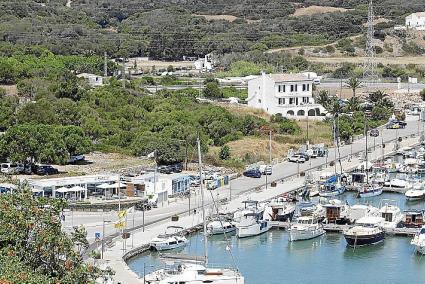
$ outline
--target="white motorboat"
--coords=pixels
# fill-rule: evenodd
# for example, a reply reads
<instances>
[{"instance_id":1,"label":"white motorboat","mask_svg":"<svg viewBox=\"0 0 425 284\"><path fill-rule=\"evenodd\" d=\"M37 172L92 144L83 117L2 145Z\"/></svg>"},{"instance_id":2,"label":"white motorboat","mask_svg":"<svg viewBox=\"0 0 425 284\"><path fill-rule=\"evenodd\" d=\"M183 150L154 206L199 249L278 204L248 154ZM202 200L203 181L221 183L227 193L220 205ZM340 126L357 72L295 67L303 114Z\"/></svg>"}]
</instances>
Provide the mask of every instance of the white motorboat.
<instances>
[{"instance_id":1,"label":"white motorboat","mask_svg":"<svg viewBox=\"0 0 425 284\"><path fill-rule=\"evenodd\" d=\"M283 197L278 197L280 198L273 199L269 204L266 209L266 213L271 217L271 220L275 221L286 222L291 221L294 215L296 209L295 204L288 202L287 203Z\"/></svg>"},{"instance_id":2,"label":"white motorboat","mask_svg":"<svg viewBox=\"0 0 425 284\"><path fill-rule=\"evenodd\" d=\"M413 184L412 188L407 191L406 191L405 195L406 199L412 201L421 200L425 198L425 191L423 187L423 184L419 182L420 183L417 183Z\"/></svg>"},{"instance_id":3,"label":"white motorboat","mask_svg":"<svg viewBox=\"0 0 425 284\"><path fill-rule=\"evenodd\" d=\"M267 232L271 227L270 221L265 215L265 207L259 207L257 202L256 207L251 209L250 212L246 213L241 217L239 222L236 225L236 235L240 238L255 236ZM252 201L249 202L252 203Z\"/></svg>"},{"instance_id":4,"label":"white motorboat","mask_svg":"<svg viewBox=\"0 0 425 284\"><path fill-rule=\"evenodd\" d=\"M395 179L391 179L385 182L384 185L386 187L402 188L406 188L409 184L408 181L407 181L403 179L393 178Z\"/></svg>"},{"instance_id":5,"label":"white motorboat","mask_svg":"<svg viewBox=\"0 0 425 284\"><path fill-rule=\"evenodd\" d=\"M421 230L415 235L411 242L412 245L415 246L416 253L417 252L421 254L425 254L425 226L422 226Z\"/></svg>"},{"instance_id":6,"label":"white motorboat","mask_svg":"<svg viewBox=\"0 0 425 284\"><path fill-rule=\"evenodd\" d=\"M290 232L290 241L305 240L311 239L322 235L326 232L323 228L322 224L318 223L317 219L311 216L303 216L305 217L301 217L297 218L296 222L292 224L291 223Z\"/></svg>"},{"instance_id":7,"label":"white motorboat","mask_svg":"<svg viewBox=\"0 0 425 284\"><path fill-rule=\"evenodd\" d=\"M158 251L170 250L178 248L183 247L188 243L188 240L180 233L183 229L182 227L174 226L171 226L167 227L166 233L158 236L157 237L152 239L150 243L150 249Z\"/></svg>"},{"instance_id":8,"label":"white motorboat","mask_svg":"<svg viewBox=\"0 0 425 284\"><path fill-rule=\"evenodd\" d=\"M234 232L236 230L236 226L230 222L226 221L216 220L209 223L208 223L207 227L207 231L209 235L213 235L226 234Z\"/></svg>"},{"instance_id":9,"label":"white motorboat","mask_svg":"<svg viewBox=\"0 0 425 284\"><path fill-rule=\"evenodd\" d=\"M350 228L344 231L343 233L348 245L353 247L369 245L376 244L384 241L385 234L382 228L384 221L383 217L363 217L356 221L356 226Z\"/></svg>"},{"instance_id":10,"label":"white motorboat","mask_svg":"<svg viewBox=\"0 0 425 284\"><path fill-rule=\"evenodd\" d=\"M244 284L244 278L239 272L232 269L214 268L208 268L200 264L188 263L184 263L173 266L175 267L165 269L161 269L147 275L143 280L148 284L165 284L174 283L197 284L201 283L224 284Z\"/></svg>"},{"instance_id":11,"label":"white motorboat","mask_svg":"<svg viewBox=\"0 0 425 284\"><path fill-rule=\"evenodd\" d=\"M208 241L207 234L206 213L204 201L204 194L202 176L202 168L200 144L199 138L197 139L200 179L200 187L203 217L204 253L202 260L203 264L195 263L200 261L198 257L193 260L189 260L186 258L174 258L174 260L179 260L179 262L171 268L161 269L155 271L147 275L144 275L144 281L148 284L168 284L172 283L177 284L177 283L194 284L204 283L227 284L244 284L244 278L237 269L221 268L208 268Z\"/></svg>"},{"instance_id":12,"label":"white motorboat","mask_svg":"<svg viewBox=\"0 0 425 284\"><path fill-rule=\"evenodd\" d=\"M415 201L424 199L425 195L425 190L421 190L409 189L405 194L406 199L410 201Z\"/></svg>"},{"instance_id":13,"label":"white motorboat","mask_svg":"<svg viewBox=\"0 0 425 284\"><path fill-rule=\"evenodd\" d=\"M376 196L381 195L383 191L383 187L377 184L378 183L375 183L371 184L365 184L359 188L359 196L360 198L364 198Z\"/></svg>"},{"instance_id":14,"label":"white motorboat","mask_svg":"<svg viewBox=\"0 0 425 284\"><path fill-rule=\"evenodd\" d=\"M381 205L384 204L383 206L380 206L380 211L381 217L385 219L384 226L383 224L384 229L393 229L399 227L399 226L402 222L404 218L403 214L401 212L400 208L397 206L395 201L386 199L382 199L384 200L381 200Z\"/></svg>"}]
</instances>

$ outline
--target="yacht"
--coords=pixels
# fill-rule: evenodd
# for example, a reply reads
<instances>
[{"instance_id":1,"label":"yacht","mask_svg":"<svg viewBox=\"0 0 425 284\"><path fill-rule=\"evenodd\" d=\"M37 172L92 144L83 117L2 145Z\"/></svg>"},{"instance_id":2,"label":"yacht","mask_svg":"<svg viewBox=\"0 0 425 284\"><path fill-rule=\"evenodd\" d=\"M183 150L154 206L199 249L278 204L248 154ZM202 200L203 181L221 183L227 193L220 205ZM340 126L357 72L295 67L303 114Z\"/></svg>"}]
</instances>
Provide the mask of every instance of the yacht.
<instances>
[{"instance_id":1,"label":"yacht","mask_svg":"<svg viewBox=\"0 0 425 284\"><path fill-rule=\"evenodd\" d=\"M395 179L391 179L385 182L384 185L385 187L400 188L406 188L409 184L406 180L402 179L394 178Z\"/></svg>"},{"instance_id":2,"label":"yacht","mask_svg":"<svg viewBox=\"0 0 425 284\"><path fill-rule=\"evenodd\" d=\"M381 195L383 191L383 187L376 183L371 183L373 184L365 184L359 188L359 196L360 198L364 198L376 196Z\"/></svg>"},{"instance_id":3,"label":"yacht","mask_svg":"<svg viewBox=\"0 0 425 284\"><path fill-rule=\"evenodd\" d=\"M268 231L271 227L270 221L265 218L264 210L265 211L264 207L257 207L254 209L250 210L250 212L244 214L244 215L236 225L236 235L241 238L259 235Z\"/></svg>"},{"instance_id":4,"label":"yacht","mask_svg":"<svg viewBox=\"0 0 425 284\"><path fill-rule=\"evenodd\" d=\"M295 223L291 224L290 229L290 241L306 240L310 239L315 238L324 234L326 232L323 228L322 224L318 223L317 219L311 216L305 216L297 218Z\"/></svg>"},{"instance_id":5,"label":"yacht","mask_svg":"<svg viewBox=\"0 0 425 284\"><path fill-rule=\"evenodd\" d=\"M345 192L345 186L344 186L337 182L333 183L326 183L322 185L321 186L319 190L319 196L324 197L331 197L339 195Z\"/></svg>"},{"instance_id":6,"label":"yacht","mask_svg":"<svg viewBox=\"0 0 425 284\"><path fill-rule=\"evenodd\" d=\"M343 233L348 245L353 247L369 245L376 244L380 242L384 241L385 236L384 232L382 228L384 221L383 217L364 217L357 220L357 221L355 226L348 229L343 232Z\"/></svg>"},{"instance_id":7,"label":"yacht","mask_svg":"<svg viewBox=\"0 0 425 284\"><path fill-rule=\"evenodd\" d=\"M425 191L422 182L417 182L412 185L412 188L407 191L406 190L405 196L407 200L413 201L420 200L424 199L425 195Z\"/></svg>"},{"instance_id":8,"label":"yacht","mask_svg":"<svg viewBox=\"0 0 425 284\"><path fill-rule=\"evenodd\" d=\"M186 246L188 242L188 240L183 236L181 232L183 229L182 227L174 226L168 226L165 234L160 235L150 241L149 246L150 244L150 249L158 251L161 251L170 250Z\"/></svg>"},{"instance_id":9,"label":"yacht","mask_svg":"<svg viewBox=\"0 0 425 284\"><path fill-rule=\"evenodd\" d=\"M287 222L292 220L293 217L296 209L295 204L287 202L281 197L274 199L270 202L266 211L269 215L273 221Z\"/></svg>"},{"instance_id":10,"label":"yacht","mask_svg":"<svg viewBox=\"0 0 425 284\"><path fill-rule=\"evenodd\" d=\"M207 224L207 231L209 235L215 235L226 234L234 232L236 230L236 226L232 223L228 221L215 220Z\"/></svg>"},{"instance_id":11,"label":"yacht","mask_svg":"<svg viewBox=\"0 0 425 284\"><path fill-rule=\"evenodd\" d=\"M187 258L173 258L179 262L171 268L157 270L147 275L144 275L144 282L148 284L175 284L179 283L192 284L206 283L225 284L244 284L244 278L237 269L221 268L212 268L208 267L208 241L207 234L206 213L204 201L204 194L202 176L202 169L200 141L198 136L197 142L200 178L200 185L202 216L203 216L204 254L202 258L196 258L193 262ZM202 264L199 263L201 259Z\"/></svg>"},{"instance_id":12,"label":"yacht","mask_svg":"<svg viewBox=\"0 0 425 284\"><path fill-rule=\"evenodd\" d=\"M420 253L421 254L425 254L425 226L422 226L421 230L415 235L411 242L411 243L415 248L416 252Z\"/></svg>"},{"instance_id":13,"label":"yacht","mask_svg":"<svg viewBox=\"0 0 425 284\"><path fill-rule=\"evenodd\" d=\"M323 205L325 216L324 222L329 224L330 223L341 225L350 223L349 214L349 206L345 203L341 202L340 200L334 199L333 200L329 200L328 203L327 203Z\"/></svg>"},{"instance_id":14,"label":"yacht","mask_svg":"<svg viewBox=\"0 0 425 284\"><path fill-rule=\"evenodd\" d=\"M384 200L381 200L380 212L381 216L385 221L383 227L385 229L393 229L399 227L399 226L402 222L404 218L403 213L402 215L401 211L399 207L398 208L395 201L386 199L382 199ZM384 204L383 206L381 205Z\"/></svg>"}]
</instances>

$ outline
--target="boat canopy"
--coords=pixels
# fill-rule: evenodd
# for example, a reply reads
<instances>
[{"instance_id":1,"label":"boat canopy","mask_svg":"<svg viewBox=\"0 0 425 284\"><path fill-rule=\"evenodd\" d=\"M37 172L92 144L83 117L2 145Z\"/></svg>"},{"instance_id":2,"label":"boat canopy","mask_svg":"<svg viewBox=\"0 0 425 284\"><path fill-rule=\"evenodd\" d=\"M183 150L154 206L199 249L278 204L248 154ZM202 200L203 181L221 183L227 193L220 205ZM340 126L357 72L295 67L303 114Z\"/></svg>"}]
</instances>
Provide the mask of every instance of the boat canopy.
<instances>
[{"instance_id":1,"label":"boat canopy","mask_svg":"<svg viewBox=\"0 0 425 284\"><path fill-rule=\"evenodd\" d=\"M370 216L366 216L368 217L363 217L357 220L356 222L357 224L373 226L377 226L381 224L384 220L384 218L380 217Z\"/></svg>"}]
</instances>

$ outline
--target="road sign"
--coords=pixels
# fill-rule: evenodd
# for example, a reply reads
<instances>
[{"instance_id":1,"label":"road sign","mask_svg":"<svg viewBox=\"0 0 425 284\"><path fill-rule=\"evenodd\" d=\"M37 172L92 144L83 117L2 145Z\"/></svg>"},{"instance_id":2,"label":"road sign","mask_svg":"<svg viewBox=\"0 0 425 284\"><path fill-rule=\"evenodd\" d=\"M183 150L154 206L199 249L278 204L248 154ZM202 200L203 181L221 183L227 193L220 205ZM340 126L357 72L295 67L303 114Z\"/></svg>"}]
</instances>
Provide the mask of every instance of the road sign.
<instances>
[{"instance_id":1,"label":"road sign","mask_svg":"<svg viewBox=\"0 0 425 284\"><path fill-rule=\"evenodd\" d=\"M95 239L96 241L100 241L101 235L101 233L99 232L95 232Z\"/></svg>"}]
</instances>

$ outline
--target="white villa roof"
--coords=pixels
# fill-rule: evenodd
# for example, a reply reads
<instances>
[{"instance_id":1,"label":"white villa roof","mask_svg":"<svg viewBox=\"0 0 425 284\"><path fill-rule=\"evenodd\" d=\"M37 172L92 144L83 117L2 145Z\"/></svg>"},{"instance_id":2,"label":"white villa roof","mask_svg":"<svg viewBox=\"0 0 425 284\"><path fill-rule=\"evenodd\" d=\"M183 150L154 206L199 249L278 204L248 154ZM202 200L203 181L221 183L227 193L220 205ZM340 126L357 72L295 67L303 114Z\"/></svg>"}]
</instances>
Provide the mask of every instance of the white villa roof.
<instances>
[{"instance_id":1,"label":"white villa roof","mask_svg":"<svg viewBox=\"0 0 425 284\"><path fill-rule=\"evenodd\" d=\"M312 79L310 79L306 76L302 74L270 74L269 76L276 82L285 82L304 81L312 81Z\"/></svg>"},{"instance_id":2,"label":"white villa roof","mask_svg":"<svg viewBox=\"0 0 425 284\"><path fill-rule=\"evenodd\" d=\"M413 16L414 15L417 17L425 17L425 12L416 12L418 13L413 13L408 16L409 17Z\"/></svg>"}]
</instances>

